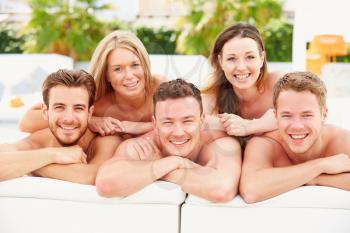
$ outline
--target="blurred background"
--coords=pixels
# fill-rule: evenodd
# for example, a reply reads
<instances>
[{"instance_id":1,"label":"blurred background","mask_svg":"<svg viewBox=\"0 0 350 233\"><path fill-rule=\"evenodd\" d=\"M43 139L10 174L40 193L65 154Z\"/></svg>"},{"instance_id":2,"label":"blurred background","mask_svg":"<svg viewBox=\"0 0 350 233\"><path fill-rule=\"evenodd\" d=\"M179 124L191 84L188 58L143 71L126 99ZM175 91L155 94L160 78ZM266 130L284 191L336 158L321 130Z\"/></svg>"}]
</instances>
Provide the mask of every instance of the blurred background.
<instances>
[{"instance_id":1,"label":"blurred background","mask_svg":"<svg viewBox=\"0 0 350 233\"><path fill-rule=\"evenodd\" d=\"M0 123L17 122L27 108L41 100L41 84L46 75L60 68L88 68L88 63L98 42L110 31L121 29L132 31L141 39L150 55L153 73L163 73L167 78L182 77L200 85L209 77L210 69L207 60L212 44L219 32L228 26L240 22L246 22L255 25L262 34L265 44L269 70L308 70L318 74L326 83L331 97L350 97L350 55L349 51L350 33L348 26L349 18L350 1L344 0L174 0L0 0ZM14 128L13 123L9 127Z\"/></svg>"}]
</instances>

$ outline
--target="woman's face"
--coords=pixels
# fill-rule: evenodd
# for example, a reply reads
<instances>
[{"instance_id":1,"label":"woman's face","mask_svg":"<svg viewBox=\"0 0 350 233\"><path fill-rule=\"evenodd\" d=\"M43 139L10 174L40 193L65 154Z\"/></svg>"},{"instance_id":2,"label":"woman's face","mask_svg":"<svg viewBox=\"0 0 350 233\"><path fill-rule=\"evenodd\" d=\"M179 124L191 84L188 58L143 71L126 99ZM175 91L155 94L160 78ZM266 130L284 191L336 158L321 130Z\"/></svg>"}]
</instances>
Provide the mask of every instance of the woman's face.
<instances>
[{"instance_id":1,"label":"woman's face","mask_svg":"<svg viewBox=\"0 0 350 233\"><path fill-rule=\"evenodd\" d=\"M260 74L260 70L263 65L264 59L264 53L259 51L258 45L253 39L249 38L245 38L235 37L225 43L222 49L221 53L218 58L220 63L220 65L224 72L227 79L235 89L247 89L255 85L258 78Z\"/></svg>"},{"instance_id":2,"label":"woman's face","mask_svg":"<svg viewBox=\"0 0 350 233\"><path fill-rule=\"evenodd\" d=\"M126 97L134 97L140 94L144 93L145 87L145 75L139 58L134 53L127 49L123 48L117 48L109 53L107 60L108 64L107 71L107 81L110 83L114 90L119 95Z\"/></svg>"}]
</instances>

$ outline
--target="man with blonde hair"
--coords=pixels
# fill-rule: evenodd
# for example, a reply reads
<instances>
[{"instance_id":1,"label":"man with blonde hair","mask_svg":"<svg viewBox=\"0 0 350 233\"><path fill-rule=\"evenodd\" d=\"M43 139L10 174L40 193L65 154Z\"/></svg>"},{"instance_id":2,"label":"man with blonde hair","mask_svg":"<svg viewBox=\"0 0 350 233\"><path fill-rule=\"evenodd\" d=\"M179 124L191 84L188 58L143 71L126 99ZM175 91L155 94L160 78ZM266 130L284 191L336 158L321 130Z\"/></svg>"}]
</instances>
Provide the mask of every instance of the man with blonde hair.
<instances>
[{"instance_id":1,"label":"man with blonde hair","mask_svg":"<svg viewBox=\"0 0 350 233\"><path fill-rule=\"evenodd\" d=\"M38 176L48 177L86 184L94 184L97 171L100 164L112 156L120 141L117 136L99 137L87 129L87 124L92 114L96 88L94 80L92 76L84 71L62 70L50 74L44 82L42 91L44 103L42 107L44 119L48 122L49 128L40 130L17 142L12 144L0 144L0 180L11 179L31 173Z\"/></svg>"},{"instance_id":2,"label":"man with blonde hair","mask_svg":"<svg viewBox=\"0 0 350 233\"><path fill-rule=\"evenodd\" d=\"M350 132L332 125L325 124L325 119L327 115L326 100L326 88L323 82L314 74L307 72L297 72L287 74L275 84L273 98L274 110L278 124L278 130L251 139L246 146L240 184L240 192L245 201L249 203L261 201L278 195L303 185L317 185L330 186L350 190Z\"/></svg>"}]
</instances>

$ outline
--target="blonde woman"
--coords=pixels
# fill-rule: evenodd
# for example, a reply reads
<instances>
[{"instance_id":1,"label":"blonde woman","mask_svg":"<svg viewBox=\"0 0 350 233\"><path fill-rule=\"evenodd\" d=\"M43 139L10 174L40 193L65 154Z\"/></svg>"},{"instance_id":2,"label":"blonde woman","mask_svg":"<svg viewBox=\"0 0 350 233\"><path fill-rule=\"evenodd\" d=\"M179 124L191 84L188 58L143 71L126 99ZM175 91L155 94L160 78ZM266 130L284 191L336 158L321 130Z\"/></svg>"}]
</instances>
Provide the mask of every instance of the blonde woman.
<instances>
[{"instance_id":1,"label":"blonde woman","mask_svg":"<svg viewBox=\"0 0 350 233\"><path fill-rule=\"evenodd\" d=\"M118 30L111 33L101 40L93 54L90 64L89 71L93 76L95 80L97 88L94 115L89 122L89 129L103 136L106 135L112 135L118 133L136 135L146 133L152 129L151 118L152 120L152 97L155 90L164 78L160 76L151 75L149 55L141 41L132 32ZM19 126L20 130L27 132L33 132L48 126L41 116L41 105L37 104L28 111L20 122Z\"/></svg>"}]
</instances>

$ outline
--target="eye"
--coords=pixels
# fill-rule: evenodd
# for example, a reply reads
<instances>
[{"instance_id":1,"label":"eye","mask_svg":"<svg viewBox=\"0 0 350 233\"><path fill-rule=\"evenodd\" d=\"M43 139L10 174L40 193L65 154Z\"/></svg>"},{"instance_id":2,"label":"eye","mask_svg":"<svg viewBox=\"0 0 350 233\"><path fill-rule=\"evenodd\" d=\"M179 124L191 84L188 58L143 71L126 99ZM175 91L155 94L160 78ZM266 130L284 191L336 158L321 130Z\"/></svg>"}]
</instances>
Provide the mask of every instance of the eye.
<instances>
[{"instance_id":1,"label":"eye","mask_svg":"<svg viewBox=\"0 0 350 233\"><path fill-rule=\"evenodd\" d=\"M55 106L54 109L57 110L63 110L65 108L62 106Z\"/></svg>"},{"instance_id":2,"label":"eye","mask_svg":"<svg viewBox=\"0 0 350 233\"><path fill-rule=\"evenodd\" d=\"M256 58L254 57L256 56L251 55L247 56L248 61L249 60L252 60Z\"/></svg>"},{"instance_id":3,"label":"eye","mask_svg":"<svg viewBox=\"0 0 350 233\"><path fill-rule=\"evenodd\" d=\"M237 59L234 57L229 57L228 56L227 61L235 61Z\"/></svg>"},{"instance_id":4,"label":"eye","mask_svg":"<svg viewBox=\"0 0 350 233\"><path fill-rule=\"evenodd\" d=\"M193 123L193 120L185 120L184 122L185 124L189 124Z\"/></svg>"},{"instance_id":5,"label":"eye","mask_svg":"<svg viewBox=\"0 0 350 233\"><path fill-rule=\"evenodd\" d=\"M314 116L311 114L306 114L302 116L305 118L312 118Z\"/></svg>"},{"instance_id":6,"label":"eye","mask_svg":"<svg viewBox=\"0 0 350 233\"><path fill-rule=\"evenodd\" d=\"M287 114L282 114L281 117L286 119L291 118L291 115Z\"/></svg>"},{"instance_id":7,"label":"eye","mask_svg":"<svg viewBox=\"0 0 350 233\"><path fill-rule=\"evenodd\" d=\"M165 126L169 126L173 123L169 121L165 121L161 123Z\"/></svg>"},{"instance_id":8,"label":"eye","mask_svg":"<svg viewBox=\"0 0 350 233\"><path fill-rule=\"evenodd\" d=\"M121 72L121 68L119 67L117 67L113 69L115 70L113 71L117 72Z\"/></svg>"},{"instance_id":9,"label":"eye","mask_svg":"<svg viewBox=\"0 0 350 233\"><path fill-rule=\"evenodd\" d=\"M75 110L80 111L84 111L85 108L83 107L76 107Z\"/></svg>"},{"instance_id":10,"label":"eye","mask_svg":"<svg viewBox=\"0 0 350 233\"><path fill-rule=\"evenodd\" d=\"M133 63L132 67L133 65L133 67L137 67L141 65L138 63Z\"/></svg>"}]
</instances>

